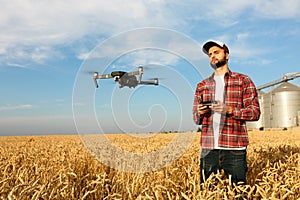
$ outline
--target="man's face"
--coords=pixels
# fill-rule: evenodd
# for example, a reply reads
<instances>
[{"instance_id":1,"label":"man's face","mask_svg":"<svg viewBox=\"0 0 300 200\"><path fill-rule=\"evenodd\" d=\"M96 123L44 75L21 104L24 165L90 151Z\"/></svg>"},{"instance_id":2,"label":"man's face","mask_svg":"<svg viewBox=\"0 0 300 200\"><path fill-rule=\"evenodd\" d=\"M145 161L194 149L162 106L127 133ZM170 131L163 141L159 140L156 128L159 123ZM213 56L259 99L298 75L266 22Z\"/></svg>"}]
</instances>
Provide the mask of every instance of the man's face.
<instances>
[{"instance_id":1,"label":"man's face","mask_svg":"<svg viewBox=\"0 0 300 200\"><path fill-rule=\"evenodd\" d=\"M210 59L211 66L214 68L222 67L223 66L227 63L229 56L229 54L225 52L222 48L219 48L218 46L214 46L210 48L208 52L208 55Z\"/></svg>"}]
</instances>

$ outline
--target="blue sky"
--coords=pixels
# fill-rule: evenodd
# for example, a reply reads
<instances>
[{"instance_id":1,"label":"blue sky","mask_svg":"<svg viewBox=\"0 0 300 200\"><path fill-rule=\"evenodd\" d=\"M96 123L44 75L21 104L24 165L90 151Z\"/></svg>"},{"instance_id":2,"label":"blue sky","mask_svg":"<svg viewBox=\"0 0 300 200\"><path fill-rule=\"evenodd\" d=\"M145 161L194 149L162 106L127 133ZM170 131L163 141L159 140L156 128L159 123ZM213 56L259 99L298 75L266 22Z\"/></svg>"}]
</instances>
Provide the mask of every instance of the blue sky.
<instances>
[{"instance_id":1,"label":"blue sky","mask_svg":"<svg viewBox=\"0 0 300 200\"><path fill-rule=\"evenodd\" d=\"M191 121L192 96L197 83L211 72L208 60L201 50L201 46L207 39L217 39L227 44L230 50L230 69L249 75L257 86L281 78L285 73L299 72L300 16L300 0L257 0L247 1L233 0L165 1L161 0L135 1L103 1L55 0L33 1L2 0L0 16L0 94L0 135L31 134L62 134L90 132L148 132L184 130L192 130L197 127ZM134 89L124 88L120 90L112 80L101 80L100 88L96 91L88 71L110 72L114 70L133 71L140 65L149 66L145 71L145 79L159 77L161 86L140 86ZM300 85L299 78L291 82Z\"/></svg>"}]
</instances>

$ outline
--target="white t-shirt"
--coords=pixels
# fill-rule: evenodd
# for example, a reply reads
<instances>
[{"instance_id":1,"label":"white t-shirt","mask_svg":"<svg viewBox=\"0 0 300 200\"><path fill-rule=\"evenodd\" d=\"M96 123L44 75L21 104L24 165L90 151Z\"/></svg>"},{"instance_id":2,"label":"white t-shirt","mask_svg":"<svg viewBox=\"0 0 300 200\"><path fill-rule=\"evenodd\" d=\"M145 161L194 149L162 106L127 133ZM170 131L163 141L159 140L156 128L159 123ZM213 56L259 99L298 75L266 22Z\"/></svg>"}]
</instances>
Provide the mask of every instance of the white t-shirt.
<instances>
[{"instance_id":1,"label":"white t-shirt","mask_svg":"<svg viewBox=\"0 0 300 200\"><path fill-rule=\"evenodd\" d=\"M224 88L225 84L224 79L224 75L218 76L215 75L214 78L216 84L215 87L215 100L223 102L224 92ZM215 112L213 116L213 121L214 139L214 146L216 149L220 147L218 145L219 139L219 132L220 128L221 114L216 112Z\"/></svg>"},{"instance_id":2,"label":"white t-shirt","mask_svg":"<svg viewBox=\"0 0 300 200\"><path fill-rule=\"evenodd\" d=\"M214 147L215 149L234 150L242 150L246 149L246 147L236 148L229 148L219 147L218 142L219 144L219 134L220 130L222 130L223 127L220 129L220 125L223 126L220 122L221 122L221 116L222 114L215 112L213 115L213 121L214 139ZM220 76L215 75L214 78L216 84L215 87L215 100L218 101L224 102L224 88L225 86L224 75L218 75Z\"/></svg>"}]
</instances>

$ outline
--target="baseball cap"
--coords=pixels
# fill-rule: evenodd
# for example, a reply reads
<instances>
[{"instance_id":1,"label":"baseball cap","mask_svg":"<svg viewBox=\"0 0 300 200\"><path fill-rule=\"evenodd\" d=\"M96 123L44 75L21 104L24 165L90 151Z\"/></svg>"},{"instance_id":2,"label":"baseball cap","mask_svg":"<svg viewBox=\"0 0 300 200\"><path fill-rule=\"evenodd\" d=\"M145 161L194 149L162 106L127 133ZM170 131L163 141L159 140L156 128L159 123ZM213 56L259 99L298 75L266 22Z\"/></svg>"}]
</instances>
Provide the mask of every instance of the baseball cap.
<instances>
[{"instance_id":1,"label":"baseball cap","mask_svg":"<svg viewBox=\"0 0 300 200\"><path fill-rule=\"evenodd\" d=\"M210 40L208 41L204 44L202 49L204 53L208 55L208 52L211 47L216 46L217 46L225 50L225 53L226 51L229 55L229 50L227 46L223 43L219 41L214 40Z\"/></svg>"}]
</instances>

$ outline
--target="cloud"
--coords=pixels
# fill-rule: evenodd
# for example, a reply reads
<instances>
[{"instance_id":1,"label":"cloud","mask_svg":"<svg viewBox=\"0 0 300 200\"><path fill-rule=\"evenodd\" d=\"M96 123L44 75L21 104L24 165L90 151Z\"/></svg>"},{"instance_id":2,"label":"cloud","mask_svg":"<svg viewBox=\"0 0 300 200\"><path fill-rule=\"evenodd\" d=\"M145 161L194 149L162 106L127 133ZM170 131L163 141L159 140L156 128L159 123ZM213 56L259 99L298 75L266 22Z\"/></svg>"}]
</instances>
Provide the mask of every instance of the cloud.
<instances>
[{"instance_id":1,"label":"cloud","mask_svg":"<svg viewBox=\"0 0 300 200\"><path fill-rule=\"evenodd\" d=\"M13 110L27 109L31 109L35 106L28 104L13 105L9 105L9 104L5 106L0 106L0 111Z\"/></svg>"},{"instance_id":2,"label":"cloud","mask_svg":"<svg viewBox=\"0 0 300 200\"><path fill-rule=\"evenodd\" d=\"M89 0L85 1L75 0L47 0L41 1L27 0L29 1L4 0L1 5L0 22L1 29L0 32L0 59L4 64L11 63L14 67L28 65L32 62L37 63L43 63L51 58L60 59L64 58L66 47L74 52L81 59L86 58L89 48L93 48L96 42L100 42L112 35L135 28L148 27L163 27L188 32L191 28L189 24L189 20L198 21L205 21L221 27L233 26L239 23L240 15L247 15L256 18L279 19L298 19L300 14L300 2L297 0L267 0L263 1L259 0L247 1L233 0L229 1L221 0L212 1L208 0L198 1L194 0L182 1L144 0L124 2L120 0L108 1ZM80 44L80 41L90 38L90 47L86 47L87 43Z\"/></svg>"},{"instance_id":3,"label":"cloud","mask_svg":"<svg viewBox=\"0 0 300 200\"><path fill-rule=\"evenodd\" d=\"M84 3L78 0L68 1L63 1L55 0L53 1L42 1L38 2L32 1L7 1L7 3L3 3L2 11L0 15L0 22L3 28L1 32L2 42L12 44L16 43L31 44L60 44L66 40L71 41L92 33L109 34L115 33L144 25L149 26L153 26L157 25L167 27L173 27L176 23L171 12L165 6L164 1L131 1L124 4L123 1L105 1L89 0Z\"/></svg>"},{"instance_id":4,"label":"cloud","mask_svg":"<svg viewBox=\"0 0 300 200\"><path fill-rule=\"evenodd\" d=\"M133 28L143 26L153 26L158 25L168 27L177 22L170 20L174 17L163 8L163 1L132 1L124 3L123 1L103 1L91 0L83 2L78 0L67 1L53 0L49 1L8 1L3 4L0 15L0 26L1 24L0 38L1 48L0 53L5 54L12 54L9 56L12 60L17 57L22 59L26 57L31 60L38 61L44 60L56 54L58 50L52 47L62 45L67 45L82 38L94 35L109 35Z\"/></svg>"},{"instance_id":5,"label":"cloud","mask_svg":"<svg viewBox=\"0 0 300 200\"><path fill-rule=\"evenodd\" d=\"M7 66L19 68L30 68L26 65L28 64L24 64L12 63L9 62L5 64L7 65Z\"/></svg>"},{"instance_id":6,"label":"cloud","mask_svg":"<svg viewBox=\"0 0 300 200\"><path fill-rule=\"evenodd\" d=\"M273 19L293 19L291 18L297 19L300 15L300 2L297 0L268 0L260 1L256 0L255 4L253 5L254 9L261 17Z\"/></svg>"},{"instance_id":7,"label":"cloud","mask_svg":"<svg viewBox=\"0 0 300 200\"><path fill-rule=\"evenodd\" d=\"M213 1L209 0L204 0L200 1L194 0L187 1L178 1L176 2L172 1L169 6L173 9L173 12L184 21L190 20L191 21L206 21L210 24L214 24L220 27L230 27L240 23L242 20L247 19L255 20L262 19L291 19L298 20L300 15L300 1L296 0L253 0L249 1L231 0L217 0Z\"/></svg>"}]
</instances>

